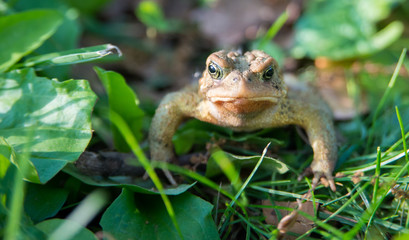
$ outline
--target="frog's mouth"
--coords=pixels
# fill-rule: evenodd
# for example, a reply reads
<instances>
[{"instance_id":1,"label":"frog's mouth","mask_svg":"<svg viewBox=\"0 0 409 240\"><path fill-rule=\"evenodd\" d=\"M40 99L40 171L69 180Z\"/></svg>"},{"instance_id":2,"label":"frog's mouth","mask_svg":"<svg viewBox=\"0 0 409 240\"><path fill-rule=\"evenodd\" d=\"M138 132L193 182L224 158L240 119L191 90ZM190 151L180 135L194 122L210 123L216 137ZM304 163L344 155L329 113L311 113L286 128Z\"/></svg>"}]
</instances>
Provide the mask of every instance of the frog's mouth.
<instances>
[{"instance_id":1,"label":"frog's mouth","mask_svg":"<svg viewBox=\"0 0 409 240\"><path fill-rule=\"evenodd\" d=\"M249 98L237 97L212 97L208 99L217 106L225 109L233 113L240 114L259 112L264 110L277 104L280 98L276 97L273 97L270 96L266 97L255 97Z\"/></svg>"}]
</instances>

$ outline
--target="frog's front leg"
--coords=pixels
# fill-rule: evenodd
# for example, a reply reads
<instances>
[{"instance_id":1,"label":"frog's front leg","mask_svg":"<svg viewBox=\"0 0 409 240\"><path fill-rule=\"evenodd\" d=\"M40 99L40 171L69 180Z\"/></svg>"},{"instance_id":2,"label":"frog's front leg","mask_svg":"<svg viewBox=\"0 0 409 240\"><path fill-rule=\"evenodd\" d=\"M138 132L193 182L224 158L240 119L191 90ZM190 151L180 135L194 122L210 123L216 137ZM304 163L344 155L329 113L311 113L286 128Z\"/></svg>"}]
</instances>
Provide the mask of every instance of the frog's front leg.
<instances>
[{"instance_id":1,"label":"frog's front leg","mask_svg":"<svg viewBox=\"0 0 409 240\"><path fill-rule=\"evenodd\" d=\"M300 179L309 172L313 171L314 177L312 183L313 190L317 185L321 178L327 178L331 190L336 191L336 188L332 173L334 169L337 159L337 150L336 135L331 112L325 104L318 107L314 104L302 103L299 101L298 101L288 103L292 105L288 121L293 124L299 125L304 128L308 136L309 141L314 153L313 160L310 166L300 177Z\"/></svg>"},{"instance_id":2,"label":"frog's front leg","mask_svg":"<svg viewBox=\"0 0 409 240\"><path fill-rule=\"evenodd\" d=\"M151 123L149 133L150 155L151 160L162 161L170 161L174 156L172 138L178 127L184 119L191 117L195 111L195 106L198 100L197 93L184 90L182 91L168 94L162 101L156 111ZM177 185L169 171L163 170L166 176L172 185Z\"/></svg>"},{"instance_id":3,"label":"frog's front leg","mask_svg":"<svg viewBox=\"0 0 409 240\"><path fill-rule=\"evenodd\" d=\"M305 129L308 135L309 141L314 152L313 160L310 167L314 175L312 183L313 190L317 185L321 178L326 178L330 186L331 190L336 191L336 188L332 173L334 169L337 158L337 148L335 132L333 124L332 119L325 116L322 115L309 118L305 127Z\"/></svg>"}]
</instances>

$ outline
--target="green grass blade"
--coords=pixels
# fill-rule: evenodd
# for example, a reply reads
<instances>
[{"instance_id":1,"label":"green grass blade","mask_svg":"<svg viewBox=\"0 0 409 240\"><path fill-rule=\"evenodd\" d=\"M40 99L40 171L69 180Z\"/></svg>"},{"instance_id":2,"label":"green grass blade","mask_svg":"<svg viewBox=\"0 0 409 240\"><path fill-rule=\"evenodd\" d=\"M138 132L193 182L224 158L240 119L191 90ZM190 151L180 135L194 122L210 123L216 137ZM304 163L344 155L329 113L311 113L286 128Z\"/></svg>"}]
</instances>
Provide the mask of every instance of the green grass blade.
<instances>
[{"instance_id":1,"label":"green grass blade","mask_svg":"<svg viewBox=\"0 0 409 240\"><path fill-rule=\"evenodd\" d=\"M49 240L69 240L73 237L81 230L81 226L86 226L98 213L107 203L108 195L106 191L102 190L96 190L87 196L75 210L69 215L67 219L77 223L79 224L77 225L70 224L70 221L68 221L61 225L49 236Z\"/></svg>"},{"instance_id":2,"label":"green grass blade","mask_svg":"<svg viewBox=\"0 0 409 240\"><path fill-rule=\"evenodd\" d=\"M257 233L261 234L266 237L269 237L269 233L268 233L264 231L258 227L253 223L248 218L247 216L243 216L242 214L237 211L233 209L231 210L234 211L235 216L239 216L237 217L242 220L246 225L248 227L252 229L254 230L252 231L259 232Z\"/></svg>"},{"instance_id":3,"label":"green grass blade","mask_svg":"<svg viewBox=\"0 0 409 240\"><path fill-rule=\"evenodd\" d=\"M23 212L24 200L25 185L24 177L30 169L30 164L31 144L27 144L22 155L18 156L19 160L19 169L15 169L14 181L14 185L12 191L11 201L10 206L10 211L7 217L6 225L4 231L4 240L13 240L18 238L20 231L20 223ZM28 134L30 139L32 139L34 134L31 130ZM27 141L30 143L31 141Z\"/></svg>"},{"instance_id":4,"label":"green grass blade","mask_svg":"<svg viewBox=\"0 0 409 240\"><path fill-rule=\"evenodd\" d=\"M362 215L359 221L349 232L344 235L344 239L352 239L366 222L369 226L374 220L374 216L377 210L380 206L390 191L390 189L395 185L391 184L383 193L382 196L365 211ZM407 162L394 177L393 181L396 182L400 177L406 171L409 166L409 162ZM369 185L370 182L365 183Z\"/></svg>"},{"instance_id":5,"label":"green grass blade","mask_svg":"<svg viewBox=\"0 0 409 240\"><path fill-rule=\"evenodd\" d=\"M263 151L262 155L254 168L242 186L236 194L232 200L229 204L227 208L227 210L224 214L224 218L221 219L227 220L230 219L231 213L232 215L232 210L234 205L243 192L245 188L246 188L260 166L264 158L268 148L270 146L270 142L265 148ZM219 225L222 233L224 230L226 226L227 228L227 221L221 221ZM246 213L244 208L241 206L240 206L245 213Z\"/></svg>"},{"instance_id":6,"label":"green grass blade","mask_svg":"<svg viewBox=\"0 0 409 240\"><path fill-rule=\"evenodd\" d=\"M379 187L380 172L381 160L381 151L379 146L377 149L376 170L375 171L375 182L373 192L372 204L376 202L378 189Z\"/></svg>"},{"instance_id":7,"label":"green grass blade","mask_svg":"<svg viewBox=\"0 0 409 240\"><path fill-rule=\"evenodd\" d=\"M406 55L407 50L405 47L402 51L395 69L393 74L383 95L374 113L372 118L372 122L370 130L366 147L366 150L369 151L369 147L372 145L374 130L375 123L381 110L389 97L391 91L394 86L400 70Z\"/></svg>"},{"instance_id":8,"label":"green grass blade","mask_svg":"<svg viewBox=\"0 0 409 240\"><path fill-rule=\"evenodd\" d=\"M409 162L409 159L407 151L406 138L405 132L403 124L399 110L397 106L395 106L395 108L397 116L401 131L402 137L403 151L404 149L406 162ZM409 174L409 170L408 168L408 172Z\"/></svg>"},{"instance_id":9,"label":"green grass blade","mask_svg":"<svg viewBox=\"0 0 409 240\"><path fill-rule=\"evenodd\" d=\"M304 195L293 193L272 189L270 189L266 188L251 184L250 186L252 189L271 194L274 194L286 197L295 198L297 199L310 200L306 198L305 199ZM315 198L316 202L323 204L325 203L325 201Z\"/></svg>"},{"instance_id":10,"label":"green grass blade","mask_svg":"<svg viewBox=\"0 0 409 240\"><path fill-rule=\"evenodd\" d=\"M158 190L165 205L168 213L181 239L184 239L181 231L176 219L176 216L174 210L168 197L164 192L163 186L149 161L144 154L138 143L136 139L133 135L131 130L127 124L120 115L113 111L111 113L111 119L113 123L119 130L135 155L148 174L151 179Z\"/></svg>"},{"instance_id":11,"label":"green grass blade","mask_svg":"<svg viewBox=\"0 0 409 240\"><path fill-rule=\"evenodd\" d=\"M364 191L370 184L368 181L367 183L357 190L357 192L353 194L351 198L347 200L344 204L322 222L324 224L336 216L344 210L349 206L350 206L353 201L362 193L364 192ZM305 237L309 235L314 229L315 228L313 228L298 238L301 239L303 238L301 237ZM345 236L341 233L338 233L337 236L339 237L343 237ZM352 192L351 193L352 195Z\"/></svg>"},{"instance_id":12,"label":"green grass blade","mask_svg":"<svg viewBox=\"0 0 409 240\"><path fill-rule=\"evenodd\" d=\"M348 170L344 171L342 171L342 173L347 174L353 174L357 171L365 172L370 171L376 169L376 160L374 163L366 164L363 165L357 168L352 168ZM400 159L406 155L408 151L404 152L405 151L401 151L401 152L395 155L388 158L381 158L384 160L381 162L381 166L383 166L394 162ZM383 155L385 155L384 153Z\"/></svg>"},{"instance_id":13,"label":"green grass blade","mask_svg":"<svg viewBox=\"0 0 409 240\"><path fill-rule=\"evenodd\" d=\"M288 14L286 11L282 13L271 26L261 40L258 46L258 48L263 49L267 43L273 39L277 33L282 27L284 25L288 18Z\"/></svg>"},{"instance_id":14,"label":"green grass blade","mask_svg":"<svg viewBox=\"0 0 409 240\"><path fill-rule=\"evenodd\" d=\"M377 149L377 152L376 167L375 174L375 182L373 190L372 206L376 205L378 197L378 193L380 177L381 156L381 151L379 146ZM365 237L366 235L367 237L369 228L373 220L375 212L376 212L377 208L376 208L371 215L367 224L367 226L365 232ZM385 192L383 196L383 198L386 196L387 192Z\"/></svg>"},{"instance_id":15,"label":"green grass blade","mask_svg":"<svg viewBox=\"0 0 409 240\"><path fill-rule=\"evenodd\" d=\"M383 157L394 151L397 147L399 147L402 142L407 140L409 137L409 132L405 134L403 138L400 139L396 142L384 152Z\"/></svg>"},{"instance_id":16,"label":"green grass blade","mask_svg":"<svg viewBox=\"0 0 409 240\"><path fill-rule=\"evenodd\" d=\"M181 174L198 181L207 186L217 191L218 191L227 197L231 199L235 198L234 197L234 196L225 190L221 188L220 187L220 186L207 178L195 172L189 170L185 168L165 162L154 161L150 163L154 168L158 167L162 169L167 169L173 172Z\"/></svg>"},{"instance_id":17,"label":"green grass blade","mask_svg":"<svg viewBox=\"0 0 409 240\"><path fill-rule=\"evenodd\" d=\"M260 166L266 154L267 150L270 145L270 142L265 148L263 151L262 155L254 168L251 173L246 180L240 189L236 194L234 198L230 203L229 206L230 208L233 207L233 206L239 197L240 197L244 190L246 188Z\"/></svg>"},{"instance_id":18,"label":"green grass blade","mask_svg":"<svg viewBox=\"0 0 409 240\"><path fill-rule=\"evenodd\" d=\"M117 46L110 44L101 45L71 50L65 51L46 54L29 58L22 63L14 65L12 69L22 68L33 67L37 70L41 70L46 68L59 66L70 65L81 63L89 62L99 60L103 58L107 58L109 56L114 60L118 60L122 55L121 51Z\"/></svg>"},{"instance_id":19,"label":"green grass blade","mask_svg":"<svg viewBox=\"0 0 409 240\"><path fill-rule=\"evenodd\" d=\"M343 235L343 233L334 227L324 221L320 221L310 215L309 214L302 211L298 211L299 214L308 219L312 221L319 227L324 229L328 232L330 233L338 239L342 239ZM305 234L297 238L298 239L305 239L305 238L313 229L307 232L310 232L307 234Z\"/></svg>"},{"instance_id":20,"label":"green grass blade","mask_svg":"<svg viewBox=\"0 0 409 240\"><path fill-rule=\"evenodd\" d=\"M5 228L4 239L7 240L12 240L16 239L19 234L20 230L20 222L23 211L24 194L25 184L23 179L23 175L16 169L15 173L13 190L12 191L13 193L11 197L11 201L10 212L9 212Z\"/></svg>"},{"instance_id":21,"label":"green grass blade","mask_svg":"<svg viewBox=\"0 0 409 240\"><path fill-rule=\"evenodd\" d=\"M212 155L213 158L223 172L229 180L233 186L235 190L241 189L240 188L241 185L242 187L242 182L240 178L240 174L239 173L233 164L230 160L222 150L216 150Z\"/></svg>"}]
</instances>

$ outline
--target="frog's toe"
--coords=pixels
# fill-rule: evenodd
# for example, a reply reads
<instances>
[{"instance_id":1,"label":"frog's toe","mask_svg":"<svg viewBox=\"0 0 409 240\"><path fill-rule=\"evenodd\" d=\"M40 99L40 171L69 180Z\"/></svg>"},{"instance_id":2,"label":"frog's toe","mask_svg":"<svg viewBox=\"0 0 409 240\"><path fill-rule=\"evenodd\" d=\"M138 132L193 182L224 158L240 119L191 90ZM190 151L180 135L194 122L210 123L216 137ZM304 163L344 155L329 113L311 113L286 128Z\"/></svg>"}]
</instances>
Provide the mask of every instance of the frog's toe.
<instances>
[{"instance_id":1,"label":"frog's toe","mask_svg":"<svg viewBox=\"0 0 409 240\"><path fill-rule=\"evenodd\" d=\"M300 181L305 177L310 176L313 174L312 168L311 167L307 167L298 177L297 180Z\"/></svg>"},{"instance_id":2,"label":"frog's toe","mask_svg":"<svg viewBox=\"0 0 409 240\"><path fill-rule=\"evenodd\" d=\"M334 179L331 173L315 172L314 175L312 182L312 188L314 191L316 187L319 183L319 182L325 186L326 187L330 187L331 190L335 192L336 191L336 187Z\"/></svg>"},{"instance_id":3,"label":"frog's toe","mask_svg":"<svg viewBox=\"0 0 409 240\"><path fill-rule=\"evenodd\" d=\"M177 186L177 183L172 174L168 169L162 169L162 171L165 176L169 182L172 186ZM147 172L146 171L142 178L144 180L150 179L149 178L149 176Z\"/></svg>"},{"instance_id":4,"label":"frog's toe","mask_svg":"<svg viewBox=\"0 0 409 240\"><path fill-rule=\"evenodd\" d=\"M320 183L327 187L330 187L331 190L335 192L336 190L336 188L334 178L331 173L327 172L315 171L310 167L308 167L301 173L297 180L300 181L305 177L312 175L314 175L313 179L312 180L312 191L316 190L315 189Z\"/></svg>"},{"instance_id":5,"label":"frog's toe","mask_svg":"<svg viewBox=\"0 0 409 240\"><path fill-rule=\"evenodd\" d=\"M177 186L176 180L174 179L172 174L171 173L168 169L162 169L163 172L166 177L171 185L173 186Z\"/></svg>"},{"instance_id":6,"label":"frog's toe","mask_svg":"<svg viewBox=\"0 0 409 240\"><path fill-rule=\"evenodd\" d=\"M328 181L330 189L334 192L336 192L336 187L333 175L331 174L326 174L326 179L324 180Z\"/></svg>"}]
</instances>

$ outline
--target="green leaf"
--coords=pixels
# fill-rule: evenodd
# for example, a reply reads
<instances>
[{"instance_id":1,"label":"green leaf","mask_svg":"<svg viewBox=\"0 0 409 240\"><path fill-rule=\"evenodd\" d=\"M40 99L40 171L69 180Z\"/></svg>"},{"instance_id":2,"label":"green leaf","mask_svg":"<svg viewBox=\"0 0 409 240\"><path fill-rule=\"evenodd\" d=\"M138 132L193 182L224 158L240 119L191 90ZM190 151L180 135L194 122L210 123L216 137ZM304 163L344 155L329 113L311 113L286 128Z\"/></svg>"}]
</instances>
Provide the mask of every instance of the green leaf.
<instances>
[{"instance_id":1,"label":"green leaf","mask_svg":"<svg viewBox=\"0 0 409 240\"><path fill-rule=\"evenodd\" d=\"M137 181L133 178L132 181L129 181L129 178L122 177L114 178L116 177L106 178L101 178L101 176L93 176L85 175L79 172L76 167L72 164L68 164L63 171L89 185L95 186L106 187L121 187L126 188L134 192L142 193L147 194L159 194L159 192L154 188L154 184L149 180L141 181ZM185 192L190 188L196 184L194 183L190 185L185 184L181 184L175 187L171 187L164 190L166 195L178 195Z\"/></svg>"},{"instance_id":2,"label":"green leaf","mask_svg":"<svg viewBox=\"0 0 409 240\"><path fill-rule=\"evenodd\" d=\"M113 0L86 0L88 1L80 0L62 0L71 6L76 8L80 11L85 14L93 14L97 12L106 5Z\"/></svg>"},{"instance_id":3,"label":"green leaf","mask_svg":"<svg viewBox=\"0 0 409 240\"><path fill-rule=\"evenodd\" d=\"M25 212L29 215L32 221L36 223L48 218L55 216L64 204L68 196L68 191L64 189L59 188L55 188L43 185L35 184L29 184L27 188L24 205Z\"/></svg>"},{"instance_id":4,"label":"green leaf","mask_svg":"<svg viewBox=\"0 0 409 240\"><path fill-rule=\"evenodd\" d=\"M101 45L84 48L70 50L66 51L51 53L34 57L28 58L22 63L15 66L14 68L20 68L33 67L37 70L41 70L45 68L52 67L68 65L89 62L105 58L109 56L114 57L118 59L122 54L118 47L110 44Z\"/></svg>"},{"instance_id":5,"label":"green leaf","mask_svg":"<svg viewBox=\"0 0 409 240\"><path fill-rule=\"evenodd\" d=\"M21 220L19 224L19 231L15 234L17 235L15 239L20 240L20 239L29 240L41 240L46 239L46 237L44 233L33 226L32 222L30 220L27 216L23 215ZM6 226L7 219L10 214L10 211L2 204L4 203L0 203L0 233L1 239L4 239L4 230Z\"/></svg>"},{"instance_id":6,"label":"green leaf","mask_svg":"<svg viewBox=\"0 0 409 240\"><path fill-rule=\"evenodd\" d=\"M30 0L17 0L13 7L18 12L36 9L51 9L59 11L63 17L62 23L54 34L38 48L35 52L36 55L62 51L77 48L81 31L79 19L79 13L75 9L70 7L62 1L48 0L38 0L34 1ZM60 79L67 79L69 76L70 67L66 66L55 68L47 69L43 72L46 76L53 77Z\"/></svg>"},{"instance_id":7,"label":"green leaf","mask_svg":"<svg viewBox=\"0 0 409 240\"><path fill-rule=\"evenodd\" d=\"M323 56L334 60L338 60L361 57L373 54L387 47L399 38L403 31L403 23L396 21L391 23L377 33L376 22L388 16L394 2L400 1L380 0L374 1L369 3L367 0L325 1L314 0L310 1L306 11L296 24L295 45L293 52L296 57L302 57L306 55L312 58ZM367 7L368 3L371 7Z\"/></svg>"},{"instance_id":8,"label":"green leaf","mask_svg":"<svg viewBox=\"0 0 409 240\"><path fill-rule=\"evenodd\" d=\"M70 239L92 240L97 240L97 237L89 230L81 226L77 223L75 221L63 219L50 219L37 224L36 227L40 230L47 234L49 236L57 229L58 229L61 225L66 224L73 226L75 228L80 228L81 230L75 235L71 238ZM62 235L60 239L64 237Z\"/></svg>"},{"instance_id":9,"label":"green leaf","mask_svg":"<svg viewBox=\"0 0 409 240\"><path fill-rule=\"evenodd\" d=\"M136 195L128 190L124 189L122 193L111 205L103 215L100 224L105 232L107 232L117 239L148 239L152 240L157 239L180 239L179 235L174 227L170 218L160 197L151 195ZM208 239L220 239L214 222L211 217L211 211L213 206L207 202L189 193L170 197L171 203L175 210L177 222L179 223L184 239L193 239L197 240Z\"/></svg>"},{"instance_id":10,"label":"green leaf","mask_svg":"<svg viewBox=\"0 0 409 240\"><path fill-rule=\"evenodd\" d=\"M403 233L400 233L396 234L393 238L393 239L398 240L404 240L409 239L409 233L401 234Z\"/></svg>"},{"instance_id":11,"label":"green leaf","mask_svg":"<svg viewBox=\"0 0 409 240\"><path fill-rule=\"evenodd\" d=\"M35 51L38 53L45 53L58 51L62 51L71 49L76 48L78 43L81 32L80 28L79 17L79 13L75 9L71 8L67 5L61 1L49 0L38 0L34 1L30 0L18 0L17 4L14 7L19 11L24 11L38 9L52 9L58 11L61 15L63 17L62 22L55 33L38 49Z\"/></svg>"},{"instance_id":12,"label":"green leaf","mask_svg":"<svg viewBox=\"0 0 409 240\"><path fill-rule=\"evenodd\" d=\"M14 151L12 148L3 137L0 137L0 179L3 179L5 176L8 169L10 165L10 160Z\"/></svg>"},{"instance_id":13,"label":"green leaf","mask_svg":"<svg viewBox=\"0 0 409 240\"><path fill-rule=\"evenodd\" d=\"M204 122L194 119L188 121L180 127L172 138L172 142L173 142L176 154L179 155L188 153L190 151L194 144L204 145L210 141L211 141L212 137L227 137L232 135L232 130L225 128L212 124Z\"/></svg>"},{"instance_id":14,"label":"green leaf","mask_svg":"<svg viewBox=\"0 0 409 240\"><path fill-rule=\"evenodd\" d=\"M188 121L180 127L172 138L172 141L174 145L176 154L180 155L188 153L194 145L198 145L204 149L206 144L209 142L216 141L219 139L229 139L236 142L244 142L248 144L252 144L263 147L271 142L273 146L280 146L284 145L284 141L272 138L271 129L265 129L251 133L245 133L233 132L231 129L204 122L194 119ZM237 147L227 144L223 147L229 147L229 150L242 151L244 150L241 148Z\"/></svg>"},{"instance_id":15,"label":"green leaf","mask_svg":"<svg viewBox=\"0 0 409 240\"><path fill-rule=\"evenodd\" d=\"M250 168L254 167L259 160L261 156L239 156L224 152L225 156L229 158L230 162L234 164L235 169ZM270 176L273 171L276 171L282 174L286 173L289 169L286 164L276 159L269 157L264 157L263 161L258 172L265 171L270 173ZM219 166L216 162L213 155L219 151L215 151L210 157L207 163L205 176L210 178L214 176L218 175L222 173L222 171Z\"/></svg>"},{"instance_id":16,"label":"green leaf","mask_svg":"<svg viewBox=\"0 0 409 240\"><path fill-rule=\"evenodd\" d=\"M62 21L62 17L58 11L48 10L33 10L2 17L0 17L0 42L0 73L5 71L21 59L21 58L37 48L57 30Z\"/></svg>"},{"instance_id":17,"label":"green leaf","mask_svg":"<svg viewBox=\"0 0 409 240\"><path fill-rule=\"evenodd\" d=\"M31 182L44 183L50 179L69 162L75 161L84 150L89 142L92 134L91 130L90 117L96 97L90 88L89 83L84 80L71 80L60 82L36 76L32 69L14 70L6 74L0 75L0 134L13 148L16 153L16 159L10 159L19 168L19 159L26 151L30 151L30 160L33 164L26 178Z\"/></svg>"},{"instance_id":18,"label":"green leaf","mask_svg":"<svg viewBox=\"0 0 409 240\"><path fill-rule=\"evenodd\" d=\"M156 2L148 0L143 0L138 6L135 12L139 20L147 26L155 29L159 31L166 32L176 31L181 29L181 22L174 20L170 19L165 19L164 15L161 8Z\"/></svg>"},{"instance_id":19,"label":"green leaf","mask_svg":"<svg viewBox=\"0 0 409 240\"><path fill-rule=\"evenodd\" d=\"M106 71L103 69L96 67L94 69L98 75L104 86L107 92L109 98L109 102L110 116L112 111L120 115L125 121L131 129L133 134L138 140L142 139L142 134L141 132L144 113L139 107L139 101L132 89L127 85L125 79L119 74L115 72L111 71ZM123 152L129 152L130 148L117 128L112 126L114 141L116 149Z\"/></svg>"}]
</instances>

